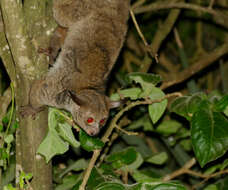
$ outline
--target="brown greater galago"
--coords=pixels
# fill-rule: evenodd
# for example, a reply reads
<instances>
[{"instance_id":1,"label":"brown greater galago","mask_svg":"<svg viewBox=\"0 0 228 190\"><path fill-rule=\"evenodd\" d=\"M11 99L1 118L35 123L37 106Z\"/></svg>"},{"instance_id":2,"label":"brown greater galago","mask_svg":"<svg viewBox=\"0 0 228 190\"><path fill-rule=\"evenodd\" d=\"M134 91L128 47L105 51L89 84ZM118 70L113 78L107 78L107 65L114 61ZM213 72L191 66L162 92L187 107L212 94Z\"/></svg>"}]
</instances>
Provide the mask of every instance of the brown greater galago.
<instances>
[{"instance_id":1,"label":"brown greater galago","mask_svg":"<svg viewBox=\"0 0 228 190\"><path fill-rule=\"evenodd\" d=\"M127 29L127 22L129 15L130 0L54 0L53 11L55 20L62 28L57 28L51 41L50 46L50 56L51 60L55 60L53 65L45 76L39 80L34 81L31 87L29 100L29 104L21 108L21 115L33 115L42 110L45 105L51 106L69 111L72 115L75 122L88 134L92 136L98 134L101 127L105 124L108 117L110 108L118 106L120 102L112 102L105 94L106 84L109 74L115 63L124 41ZM62 40L62 34L66 33L64 40ZM64 30L67 32L59 32Z\"/></svg>"}]
</instances>

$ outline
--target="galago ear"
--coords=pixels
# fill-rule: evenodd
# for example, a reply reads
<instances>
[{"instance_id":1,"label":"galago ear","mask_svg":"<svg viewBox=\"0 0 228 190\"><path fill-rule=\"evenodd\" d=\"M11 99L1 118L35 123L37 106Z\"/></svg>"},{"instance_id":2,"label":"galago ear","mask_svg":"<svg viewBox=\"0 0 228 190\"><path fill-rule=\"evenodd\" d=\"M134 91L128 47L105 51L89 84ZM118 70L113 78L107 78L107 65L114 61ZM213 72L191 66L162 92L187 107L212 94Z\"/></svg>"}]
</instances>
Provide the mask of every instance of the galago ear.
<instances>
[{"instance_id":1,"label":"galago ear","mask_svg":"<svg viewBox=\"0 0 228 190\"><path fill-rule=\"evenodd\" d=\"M76 95L77 94L73 91L69 91L71 90L68 91L69 95L74 102L78 105L80 106L84 103L82 99L80 99L80 97Z\"/></svg>"},{"instance_id":2,"label":"galago ear","mask_svg":"<svg viewBox=\"0 0 228 190\"><path fill-rule=\"evenodd\" d=\"M110 101L109 103L109 107L110 109L119 107L123 104L122 103L121 101Z\"/></svg>"},{"instance_id":3,"label":"galago ear","mask_svg":"<svg viewBox=\"0 0 228 190\"><path fill-rule=\"evenodd\" d=\"M107 97L109 108L110 109L119 107L124 104L125 101L123 100L117 101L113 101L109 99L111 98Z\"/></svg>"}]
</instances>

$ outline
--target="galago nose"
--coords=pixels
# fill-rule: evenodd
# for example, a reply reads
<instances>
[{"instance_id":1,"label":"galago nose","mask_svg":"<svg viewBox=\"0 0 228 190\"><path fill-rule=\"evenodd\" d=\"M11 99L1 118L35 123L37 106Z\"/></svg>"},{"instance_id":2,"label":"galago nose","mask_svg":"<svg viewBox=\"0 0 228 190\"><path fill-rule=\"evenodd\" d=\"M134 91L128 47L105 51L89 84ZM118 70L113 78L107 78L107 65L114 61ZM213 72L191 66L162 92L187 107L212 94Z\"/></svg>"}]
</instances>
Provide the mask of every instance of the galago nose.
<instances>
[{"instance_id":1,"label":"galago nose","mask_svg":"<svg viewBox=\"0 0 228 190\"><path fill-rule=\"evenodd\" d=\"M94 136L98 134L100 130L98 129L100 128L95 127L97 128L92 128L87 131L87 132L90 136Z\"/></svg>"}]
</instances>

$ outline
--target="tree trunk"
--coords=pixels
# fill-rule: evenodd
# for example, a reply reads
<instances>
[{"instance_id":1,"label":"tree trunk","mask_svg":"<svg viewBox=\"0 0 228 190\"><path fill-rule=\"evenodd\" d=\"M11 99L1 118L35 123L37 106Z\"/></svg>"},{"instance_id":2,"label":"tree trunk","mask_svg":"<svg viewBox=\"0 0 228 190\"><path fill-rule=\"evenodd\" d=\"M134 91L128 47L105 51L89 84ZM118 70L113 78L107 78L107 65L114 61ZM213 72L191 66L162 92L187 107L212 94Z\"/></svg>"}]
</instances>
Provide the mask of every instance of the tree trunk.
<instances>
[{"instance_id":1,"label":"tree trunk","mask_svg":"<svg viewBox=\"0 0 228 190\"><path fill-rule=\"evenodd\" d=\"M35 121L31 117L21 118L18 112L21 106L28 104L28 98L31 82L35 79L39 78L48 70L48 58L44 55L38 54L38 47L47 48L50 35L55 27L55 23L52 18L52 13L51 9L52 5L52 1L46 0L38 1L40 0L16 0L18 1L1 0L0 3L2 13L3 23L0 19L0 55L9 75L15 91L17 118L19 120L20 126L16 134L16 182L18 183L19 175L22 169L26 173L32 173L33 177L31 184L33 190L48 190L52 189L52 172L51 163L46 164L44 159L40 155L36 154L37 148L46 134L48 125L47 118L47 110L37 114Z\"/></svg>"}]
</instances>

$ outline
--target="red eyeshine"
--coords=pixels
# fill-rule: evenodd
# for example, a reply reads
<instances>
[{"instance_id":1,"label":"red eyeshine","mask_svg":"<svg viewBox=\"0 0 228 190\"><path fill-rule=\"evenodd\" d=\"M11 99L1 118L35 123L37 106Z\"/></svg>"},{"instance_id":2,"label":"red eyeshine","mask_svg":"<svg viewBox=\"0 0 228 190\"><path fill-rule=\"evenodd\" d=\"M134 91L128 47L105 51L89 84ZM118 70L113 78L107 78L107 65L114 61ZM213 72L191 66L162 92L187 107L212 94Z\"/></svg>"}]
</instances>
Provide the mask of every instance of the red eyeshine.
<instances>
[{"instance_id":1,"label":"red eyeshine","mask_svg":"<svg viewBox=\"0 0 228 190\"><path fill-rule=\"evenodd\" d=\"M103 125L105 121L105 119L101 119L100 122L101 125Z\"/></svg>"},{"instance_id":2,"label":"red eyeshine","mask_svg":"<svg viewBox=\"0 0 228 190\"><path fill-rule=\"evenodd\" d=\"M91 117L87 119L87 123L91 123L95 120Z\"/></svg>"}]
</instances>

